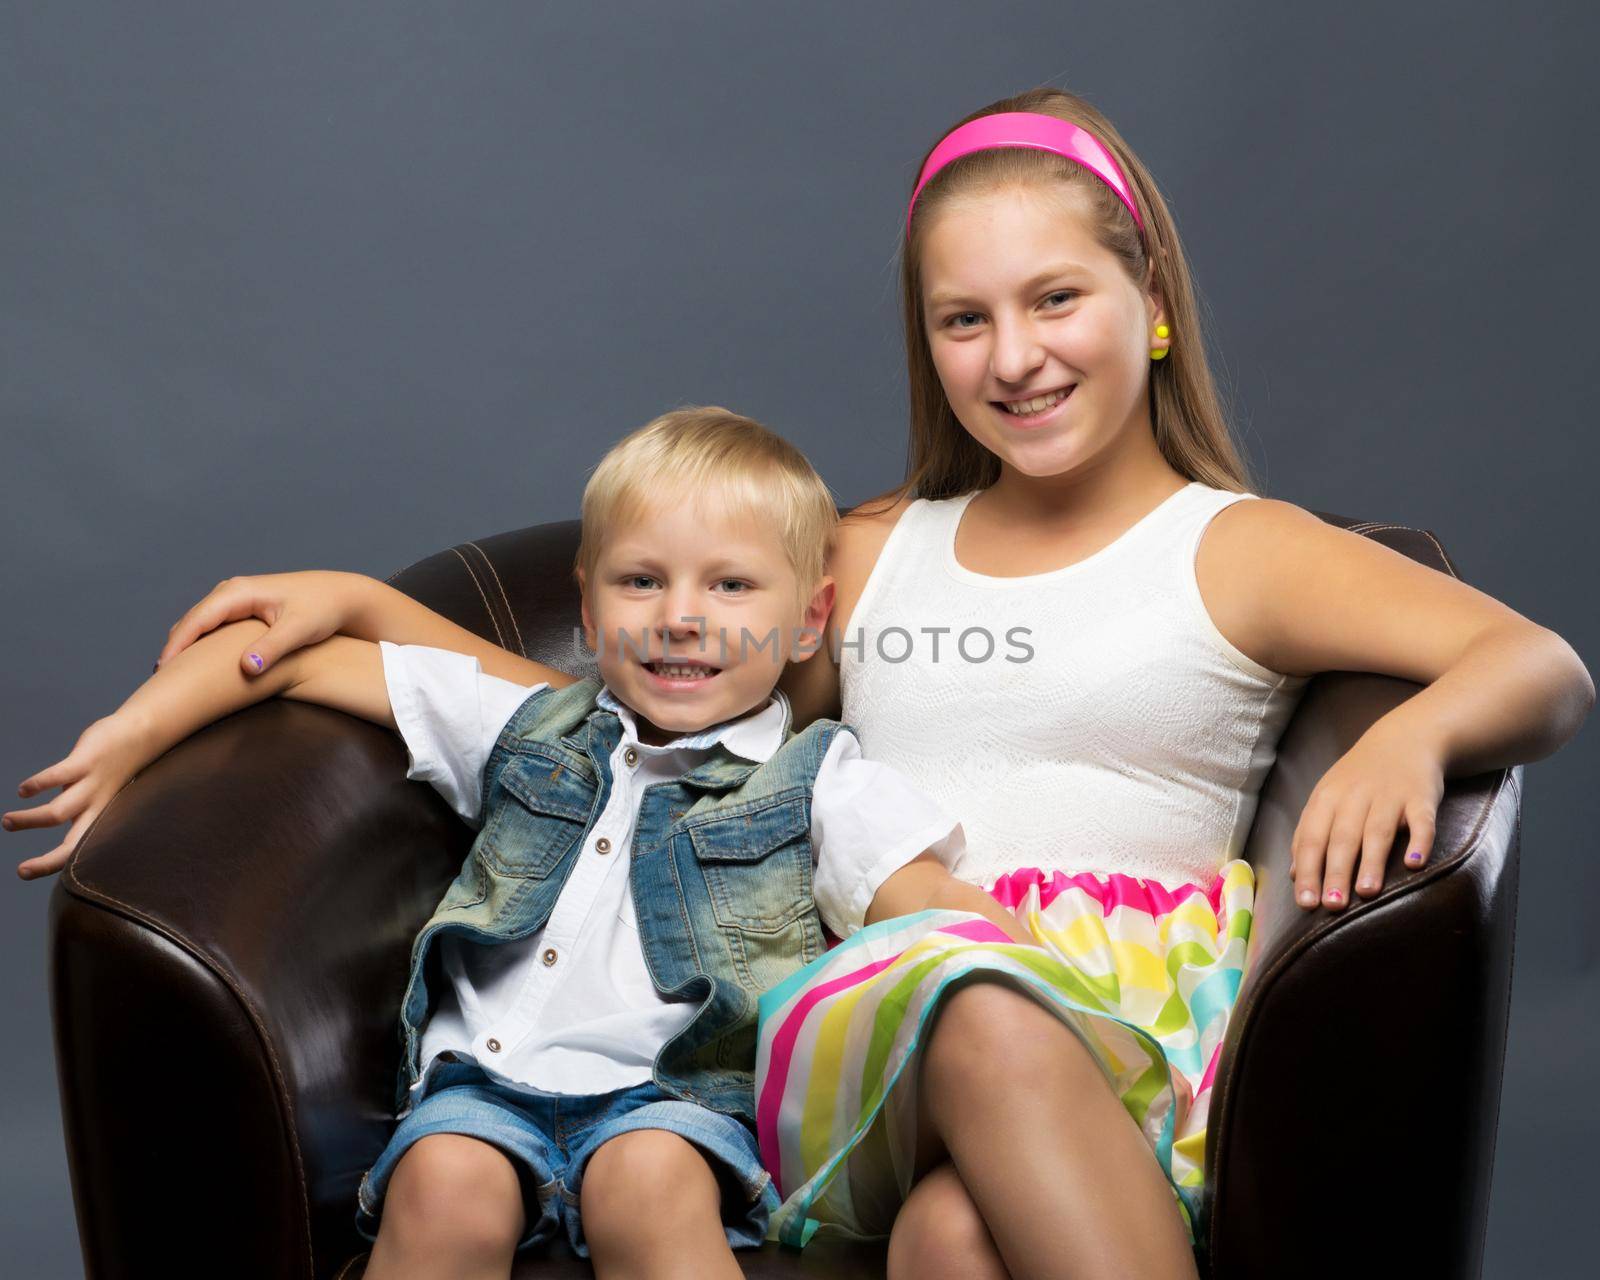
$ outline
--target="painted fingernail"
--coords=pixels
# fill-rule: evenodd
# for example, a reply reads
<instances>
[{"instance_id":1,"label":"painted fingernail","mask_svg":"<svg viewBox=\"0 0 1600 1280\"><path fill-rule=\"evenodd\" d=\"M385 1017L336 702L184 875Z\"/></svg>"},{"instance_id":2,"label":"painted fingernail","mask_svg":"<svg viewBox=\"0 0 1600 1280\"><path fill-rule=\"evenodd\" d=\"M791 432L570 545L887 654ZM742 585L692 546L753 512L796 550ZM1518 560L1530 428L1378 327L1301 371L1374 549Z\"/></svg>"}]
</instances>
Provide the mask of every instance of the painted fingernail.
<instances>
[{"instance_id":1,"label":"painted fingernail","mask_svg":"<svg viewBox=\"0 0 1600 1280\"><path fill-rule=\"evenodd\" d=\"M1337 902L1342 900L1341 892L1338 889L1328 890L1327 896L1330 901Z\"/></svg>"},{"instance_id":2,"label":"painted fingernail","mask_svg":"<svg viewBox=\"0 0 1600 1280\"><path fill-rule=\"evenodd\" d=\"M1420 863L1422 859L1422 855L1421 851L1413 850L1406 855L1406 861L1410 864L1414 865Z\"/></svg>"},{"instance_id":3,"label":"painted fingernail","mask_svg":"<svg viewBox=\"0 0 1600 1280\"><path fill-rule=\"evenodd\" d=\"M1313 905L1316 901L1316 896L1314 892L1310 890L1304 890L1300 896L1300 901L1306 905Z\"/></svg>"},{"instance_id":4,"label":"painted fingernail","mask_svg":"<svg viewBox=\"0 0 1600 1280\"><path fill-rule=\"evenodd\" d=\"M254 664L258 671L262 669L264 665L262 658L257 654L252 652L247 655L250 661Z\"/></svg>"}]
</instances>

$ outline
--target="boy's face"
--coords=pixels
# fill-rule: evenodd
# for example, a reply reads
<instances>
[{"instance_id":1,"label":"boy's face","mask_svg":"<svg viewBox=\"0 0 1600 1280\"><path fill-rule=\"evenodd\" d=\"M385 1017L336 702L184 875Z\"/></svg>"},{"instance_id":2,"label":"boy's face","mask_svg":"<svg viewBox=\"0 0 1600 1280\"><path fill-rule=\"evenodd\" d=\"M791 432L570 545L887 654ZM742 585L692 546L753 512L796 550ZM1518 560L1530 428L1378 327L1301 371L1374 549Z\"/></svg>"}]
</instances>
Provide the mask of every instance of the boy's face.
<instances>
[{"instance_id":1,"label":"boy's face","mask_svg":"<svg viewBox=\"0 0 1600 1280\"><path fill-rule=\"evenodd\" d=\"M833 601L833 580L824 578L803 608L798 602L798 583L776 528L735 518L718 495L708 493L697 500L660 504L626 527L608 530L591 580L581 575L585 637L607 685L638 717L641 739L656 745L742 715L765 703L789 660L806 661L815 651Z\"/></svg>"}]
</instances>

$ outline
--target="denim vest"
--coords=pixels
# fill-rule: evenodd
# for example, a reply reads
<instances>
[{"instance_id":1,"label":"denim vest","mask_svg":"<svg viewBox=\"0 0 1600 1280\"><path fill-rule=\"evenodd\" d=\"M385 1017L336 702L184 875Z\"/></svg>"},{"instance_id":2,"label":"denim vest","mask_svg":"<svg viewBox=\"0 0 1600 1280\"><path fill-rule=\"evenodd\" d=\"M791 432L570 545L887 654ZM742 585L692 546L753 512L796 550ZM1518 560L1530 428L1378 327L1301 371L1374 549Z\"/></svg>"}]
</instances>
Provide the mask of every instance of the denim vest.
<instances>
[{"instance_id":1,"label":"denim vest","mask_svg":"<svg viewBox=\"0 0 1600 1280\"><path fill-rule=\"evenodd\" d=\"M741 759L718 743L707 760L677 780L650 784L639 808L631 853L630 884L644 955L657 990L669 999L699 1002L696 1016L660 1049L652 1077L669 1094L753 1121L757 997L825 950L822 924L813 900L811 798L815 777L840 722L822 719L793 734L786 700L781 745L765 764ZM618 715L596 705L600 684L587 680L533 694L510 718L485 764L483 823L461 870L414 941L400 1020L404 1051L396 1103L401 1110L418 1075L421 1031L430 1003L430 986L440 980L436 938L448 932L485 944L520 940L543 928L611 793L610 757L623 736Z\"/></svg>"}]
</instances>

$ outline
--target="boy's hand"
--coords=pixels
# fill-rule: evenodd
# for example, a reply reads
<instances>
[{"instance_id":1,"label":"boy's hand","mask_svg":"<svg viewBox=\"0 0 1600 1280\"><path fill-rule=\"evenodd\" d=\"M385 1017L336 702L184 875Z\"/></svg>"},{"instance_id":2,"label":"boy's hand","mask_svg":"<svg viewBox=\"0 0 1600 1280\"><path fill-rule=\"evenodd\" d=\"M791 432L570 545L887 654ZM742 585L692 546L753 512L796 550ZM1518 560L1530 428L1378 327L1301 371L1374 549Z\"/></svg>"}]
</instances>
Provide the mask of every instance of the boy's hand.
<instances>
[{"instance_id":1,"label":"boy's hand","mask_svg":"<svg viewBox=\"0 0 1600 1280\"><path fill-rule=\"evenodd\" d=\"M308 571L291 573L234 577L223 581L184 614L171 629L157 661L163 665L203 635L227 623L255 617L269 624L269 629L240 655L239 664L248 677L257 675L289 652L318 643L341 631L353 616L365 578L358 574L330 571Z\"/></svg>"},{"instance_id":2,"label":"boy's hand","mask_svg":"<svg viewBox=\"0 0 1600 1280\"><path fill-rule=\"evenodd\" d=\"M1442 755L1416 734L1379 721L1321 778L1311 794L1293 836L1291 866L1297 905L1310 910L1320 905L1342 910L1350 901L1352 877L1358 894L1371 898L1381 889L1388 856L1401 826L1408 832L1404 865L1411 871L1423 867L1434 839L1437 810L1445 790Z\"/></svg>"},{"instance_id":3,"label":"boy's hand","mask_svg":"<svg viewBox=\"0 0 1600 1280\"><path fill-rule=\"evenodd\" d=\"M18 864L19 877L26 880L58 872L84 833L121 787L149 761L149 751L137 726L130 718L114 713L87 726L69 756L20 783L17 794L26 798L53 786L63 788L53 800L29 809L11 811L0 816L0 827L8 831L47 827L72 820L64 841L52 850Z\"/></svg>"}]
</instances>

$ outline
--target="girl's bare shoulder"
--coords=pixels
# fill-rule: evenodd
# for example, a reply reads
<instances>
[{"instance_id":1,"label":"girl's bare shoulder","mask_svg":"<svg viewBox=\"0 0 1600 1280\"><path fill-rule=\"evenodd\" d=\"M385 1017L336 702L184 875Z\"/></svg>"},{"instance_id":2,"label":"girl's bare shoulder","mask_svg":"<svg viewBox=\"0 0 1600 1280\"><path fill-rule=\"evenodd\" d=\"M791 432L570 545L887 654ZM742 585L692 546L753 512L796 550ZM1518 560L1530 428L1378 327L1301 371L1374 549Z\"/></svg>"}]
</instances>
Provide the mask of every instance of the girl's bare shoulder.
<instances>
[{"instance_id":1,"label":"girl's bare shoulder","mask_svg":"<svg viewBox=\"0 0 1600 1280\"><path fill-rule=\"evenodd\" d=\"M890 503L886 494L865 501L841 517L829 564L829 571L836 583L835 620L848 617L893 529L914 498L904 494Z\"/></svg>"},{"instance_id":2,"label":"girl's bare shoulder","mask_svg":"<svg viewBox=\"0 0 1600 1280\"><path fill-rule=\"evenodd\" d=\"M1282 657L1274 650L1273 637L1262 601L1271 598L1276 586L1267 577L1271 568L1263 563L1262 548L1275 540L1304 536L1304 520L1317 518L1292 504L1268 498L1234 502L1216 514L1202 532L1193 569L1204 606L1218 630L1229 643L1256 662L1274 671Z\"/></svg>"},{"instance_id":3,"label":"girl's bare shoulder","mask_svg":"<svg viewBox=\"0 0 1600 1280\"><path fill-rule=\"evenodd\" d=\"M841 517L835 551L853 562L865 559L868 572L904 512L916 500L909 495L902 495L890 502L888 493L863 502Z\"/></svg>"}]
</instances>

